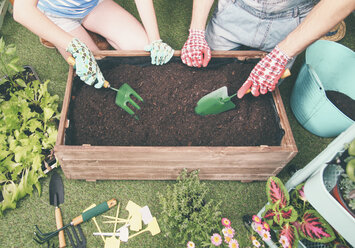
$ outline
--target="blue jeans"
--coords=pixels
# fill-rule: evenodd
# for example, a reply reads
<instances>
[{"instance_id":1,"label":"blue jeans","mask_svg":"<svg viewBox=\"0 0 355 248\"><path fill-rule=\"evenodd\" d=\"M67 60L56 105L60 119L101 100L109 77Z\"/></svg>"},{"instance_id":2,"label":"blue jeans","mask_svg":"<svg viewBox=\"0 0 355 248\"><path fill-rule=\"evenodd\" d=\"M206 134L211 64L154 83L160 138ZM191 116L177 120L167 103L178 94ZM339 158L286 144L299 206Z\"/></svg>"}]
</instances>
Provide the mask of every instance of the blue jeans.
<instances>
[{"instance_id":1,"label":"blue jeans","mask_svg":"<svg viewBox=\"0 0 355 248\"><path fill-rule=\"evenodd\" d=\"M213 15L206 28L206 40L212 50L237 50L241 45L269 52L291 32L297 27L306 16L315 4L313 0L220 0Z\"/></svg>"}]
</instances>

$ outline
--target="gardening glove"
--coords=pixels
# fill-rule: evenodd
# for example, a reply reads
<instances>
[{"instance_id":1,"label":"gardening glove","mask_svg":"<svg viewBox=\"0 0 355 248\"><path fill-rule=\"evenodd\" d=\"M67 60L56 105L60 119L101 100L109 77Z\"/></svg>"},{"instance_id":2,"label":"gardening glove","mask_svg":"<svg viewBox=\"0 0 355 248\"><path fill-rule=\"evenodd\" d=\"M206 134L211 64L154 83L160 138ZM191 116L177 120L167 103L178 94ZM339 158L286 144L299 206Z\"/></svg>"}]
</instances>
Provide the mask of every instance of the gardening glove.
<instances>
[{"instance_id":1,"label":"gardening glove","mask_svg":"<svg viewBox=\"0 0 355 248\"><path fill-rule=\"evenodd\" d=\"M251 87L251 93L255 96L259 96L260 93L265 95L268 91L272 91L275 89L276 85L283 74L285 70L286 65L292 58L287 56L284 52L283 53L277 45L272 51L268 54L254 67L245 83L242 85L237 94L238 98L242 98L247 92Z\"/></svg>"},{"instance_id":2,"label":"gardening glove","mask_svg":"<svg viewBox=\"0 0 355 248\"><path fill-rule=\"evenodd\" d=\"M206 67L208 64L211 58L211 51L205 39L205 31L201 30L196 30L190 29L188 38L183 47L181 51L181 58L183 63L189 65L187 66L202 67L200 66Z\"/></svg>"},{"instance_id":3,"label":"gardening glove","mask_svg":"<svg viewBox=\"0 0 355 248\"><path fill-rule=\"evenodd\" d=\"M154 41L145 47L145 51L149 51L151 55L151 63L154 65L162 65L167 63L172 57L174 53L174 51L169 45L165 43L161 40L158 40Z\"/></svg>"},{"instance_id":4,"label":"gardening glove","mask_svg":"<svg viewBox=\"0 0 355 248\"><path fill-rule=\"evenodd\" d=\"M66 49L67 52L71 53L75 60L76 73L80 78L84 82L89 85L94 85L95 88L101 88L103 85L105 80L100 70L92 53L85 44L80 41L76 38L73 38L69 44Z\"/></svg>"}]
</instances>

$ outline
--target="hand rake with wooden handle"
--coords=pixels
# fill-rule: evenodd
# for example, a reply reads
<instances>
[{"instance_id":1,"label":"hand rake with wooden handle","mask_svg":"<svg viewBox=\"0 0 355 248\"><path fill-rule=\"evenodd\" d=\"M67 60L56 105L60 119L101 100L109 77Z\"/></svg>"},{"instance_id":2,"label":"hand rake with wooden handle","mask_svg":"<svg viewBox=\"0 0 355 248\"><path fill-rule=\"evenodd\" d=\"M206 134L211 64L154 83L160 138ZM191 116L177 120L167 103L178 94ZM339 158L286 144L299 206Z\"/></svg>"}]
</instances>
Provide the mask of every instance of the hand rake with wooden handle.
<instances>
[{"instance_id":1,"label":"hand rake with wooden handle","mask_svg":"<svg viewBox=\"0 0 355 248\"><path fill-rule=\"evenodd\" d=\"M34 233L36 237L34 239L37 243L42 244L46 242L53 237L54 237L61 231L71 226L76 226L91 219L92 218L97 216L107 211L118 203L116 199L112 199L110 200L102 203L98 205L91 209L84 212L80 215L75 218L68 224L57 230L52 232L46 233L41 232L37 225L35 225L36 229Z\"/></svg>"}]
</instances>

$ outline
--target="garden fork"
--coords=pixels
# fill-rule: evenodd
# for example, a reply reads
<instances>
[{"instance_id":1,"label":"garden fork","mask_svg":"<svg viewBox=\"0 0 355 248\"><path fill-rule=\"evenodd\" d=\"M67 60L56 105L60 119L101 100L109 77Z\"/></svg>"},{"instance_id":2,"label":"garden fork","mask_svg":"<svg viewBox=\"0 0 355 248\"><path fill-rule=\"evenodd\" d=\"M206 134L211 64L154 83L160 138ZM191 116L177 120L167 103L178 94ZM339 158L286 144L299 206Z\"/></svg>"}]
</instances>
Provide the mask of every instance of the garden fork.
<instances>
[{"instance_id":1,"label":"garden fork","mask_svg":"<svg viewBox=\"0 0 355 248\"><path fill-rule=\"evenodd\" d=\"M74 226L71 226L71 232L67 229L65 230L68 237L72 246L75 248L86 248L86 239L80 226L81 225L77 225L76 227L78 230L80 237L78 235L76 231ZM72 236L71 233L72 232L75 239L75 241L74 241Z\"/></svg>"},{"instance_id":2,"label":"garden fork","mask_svg":"<svg viewBox=\"0 0 355 248\"><path fill-rule=\"evenodd\" d=\"M111 87L109 83L106 80L103 86L105 88L109 88L117 92L115 102L116 104L132 116L137 120L139 119L132 109L129 108L128 103L137 109L140 110L140 106L131 98L132 95L138 100L143 102L143 98L129 85L125 83L118 89Z\"/></svg>"}]
</instances>

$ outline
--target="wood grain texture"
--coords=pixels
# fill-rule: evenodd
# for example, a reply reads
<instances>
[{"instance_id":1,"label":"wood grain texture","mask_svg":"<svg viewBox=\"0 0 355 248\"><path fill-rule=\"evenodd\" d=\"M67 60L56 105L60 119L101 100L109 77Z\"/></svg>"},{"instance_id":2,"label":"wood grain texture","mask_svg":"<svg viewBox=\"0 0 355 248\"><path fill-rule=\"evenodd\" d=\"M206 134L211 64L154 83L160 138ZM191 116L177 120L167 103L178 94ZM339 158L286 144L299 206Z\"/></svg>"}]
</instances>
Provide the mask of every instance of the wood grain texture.
<instances>
[{"instance_id":1,"label":"wood grain texture","mask_svg":"<svg viewBox=\"0 0 355 248\"><path fill-rule=\"evenodd\" d=\"M190 171L200 169L199 177L203 180L236 180L245 182L254 181L265 181L268 177L277 175L282 169L297 153L297 148L281 97L278 88L272 94L280 120L281 125L285 132L280 146L208 147L203 146L199 147L183 146L175 147L161 146L157 147L151 146L92 146L88 144L80 146L71 146L65 145L65 132L70 101L74 72L70 66L68 76L67 85L63 102L63 107L58 132L57 142L54 150L66 177L70 179L84 179L88 181L105 180L175 180L184 167ZM232 57L240 59L260 58L265 56L265 52L257 51L212 51L212 57ZM149 53L141 51L110 51L97 52L94 56L113 56L120 57L149 56ZM175 51L174 56L180 56L180 51Z\"/></svg>"}]
</instances>

